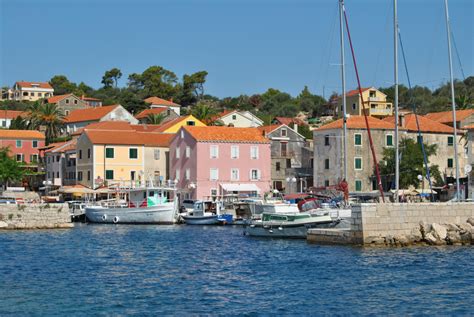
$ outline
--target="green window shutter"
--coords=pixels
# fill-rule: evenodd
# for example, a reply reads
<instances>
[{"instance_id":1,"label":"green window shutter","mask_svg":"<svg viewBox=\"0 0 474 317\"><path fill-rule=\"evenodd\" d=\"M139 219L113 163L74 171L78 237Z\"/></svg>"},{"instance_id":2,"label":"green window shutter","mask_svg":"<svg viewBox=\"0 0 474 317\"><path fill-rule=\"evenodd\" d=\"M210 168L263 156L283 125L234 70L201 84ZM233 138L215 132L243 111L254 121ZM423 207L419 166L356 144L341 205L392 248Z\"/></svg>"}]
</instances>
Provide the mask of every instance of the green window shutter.
<instances>
[{"instance_id":1,"label":"green window shutter","mask_svg":"<svg viewBox=\"0 0 474 317\"><path fill-rule=\"evenodd\" d=\"M359 170L362 169L362 159L360 158L355 158L355 169Z\"/></svg>"},{"instance_id":2,"label":"green window shutter","mask_svg":"<svg viewBox=\"0 0 474 317\"><path fill-rule=\"evenodd\" d=\"M112 170L106 170L106 173L105 178L108 180L113 180L114 178L114 171Z\"/></svg>"},{"instance_id":3,"label":"green window shutter","mask_svg":"<svg viewBox=\"0 0 474 317\"><path fill-rule=\"evenodd\" d=\"M447 163L447 167L449 168L453 168L454 164L453 165L453 160L452 158L448 158Z\"/></svg>"},{"instance_id":4,"label":"green window shutter","mask_svg":"<svg viewBox=\"0 0 474 317\"><path fill-rule=\"evenodd\" d=\"M452 136L448 136L448 146L453 146L454 144L454 137Z\"/></svg>"},{"instance_id":5,"label":"green window shutter","mask_svg":"<svg viewBox=\"0 0 474 317\"><path fill-rule=\"evenodd\" d=\"M386 138L386 145L389 146L393 146L393 136L391 135L387 135Z\"/></svg>"},{"instance_id":6,"label":"green window shutter","mask_svg":"<svg viewBox=\"0 0 474 317\"><path fill-rule=\"evenodd\" d=\"M114 148L106 148L106 158L114 158Z\"/></svg>"},{"instance_id":7,"label":"green window shutter","mask_svg":"<svg viewBox=\"0 0 474 317\"><path fill-rule=\"evenodd\" d=\"M362 181L360 180L356 180L355 183L355 191L362 191Z\"/></svg>"},{"instance_id":8,"label":"green window shutter","mask_svg":"<svg viewBox=\"0 0 474 317\"><path fill-rule=\"evenodd\" d=\"M361 134L355 134L354 137L354 144L357 145L362 145L362 143Z\"/></svg>"},{"instance_id":9,"label":"green window shutter","mask_svg":"<svg viewBox=\"0 0 474 317\"><path fill-rule=\"evenodd\" d=\"M138 157L138 150L135 148L130 148L129 151L129 158L132 159L137 159Z\"/></svg>"}]
</instances>

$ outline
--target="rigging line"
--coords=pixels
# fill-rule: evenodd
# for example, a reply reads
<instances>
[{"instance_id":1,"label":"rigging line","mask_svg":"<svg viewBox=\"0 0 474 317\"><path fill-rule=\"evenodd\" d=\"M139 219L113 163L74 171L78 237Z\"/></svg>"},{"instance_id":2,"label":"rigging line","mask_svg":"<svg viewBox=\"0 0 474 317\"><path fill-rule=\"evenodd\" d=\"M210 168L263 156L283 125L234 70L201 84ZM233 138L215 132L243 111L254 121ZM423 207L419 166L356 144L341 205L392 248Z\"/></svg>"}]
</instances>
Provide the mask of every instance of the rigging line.
<instances>
[{"instance_id":1,"label":"rigging line","mask_svg":"<svg viewBox=\"0 0 474 317\"><path fill-rule=\"evenodd\" d=\"M376 65L374 74L372 82L372 86L376 86L377 77L378 71L378 69L380 65L380 59L383 48L384 49L386 45L380 45L378 51L376 61ZM390 18L389 20L389 16L391 11L391 7L390 2L386 2L388 3L387 9L388 8L386 15L385 22L385 26L384 33L382 34L386 34L388 29Z\"/></svg>"},{"instance_id":2,"label":"rigging line","mask_svg":"<svg viewBox=\"0 0 474 317\"><path fill-rule=\"evenodd\" d=\"M358 85L358 88L361 100L365 121L366 126L369 140L370 148L372 153L379 190L381 194L382 202L385 202L384 193L380 176L379 163L378 163L375 151L371 134L370 125L369 127L368 117L366 109L362 92L361 84L356 61L355 54L351 38L348 20L345 8L343 5L343 10L348 39L350 46L352 57L353 62Z\"/></svg>"},{"instance_id":3,"label":"rigging line","mask_svg":"<svg viewBox=\"0 0 474 317\"><path fill-rule=\"evenodd\" d=\"M415 118L417 129L419 141L422 150L424 161L425 168L426 172L426 177L429 183L431 200L434 201L434 196L432 186L430 170L428 165L428 161L421 132L418 118L416 105L415 102L409 74L408 69L404 48L401 35L399 27L397 31L398 33L399 41L404 64L404 68L406 73L409 91L408 90L409 97L409 101L412 105L413 112L415 116Z\"/></svg>"},{"instance_id":4,"label":"rigging line","mask_svg":"<svg viewBox=\"0 0 474 317\"><path fill-rule=\"evenodd\" d=\"M323 71L323 67L324 63L326 66L324 69L324 75L321 77L323 78L322 83L321 81L322 86L326 86L328 73L330 64L329 60L331 55L332 47L333 49L334 36L337 23L337 16L338 8L336 5L336 9L334 13L333 18L334 23L330 34L329 41L329 46L327 46L320 66L321 74Z\"/></svg>"},{"instance_id":5,"label":"rigging line","mask_svg":"<svg viewBox=\"0 0 474 317\"><path fill-rule=\"evenodd\" d=\"M461 74L464 80L466 79L462 65L459 53L457 47L454 35L454 33L451 26L451 36L454 46L457 58L460 68Z\"/></svg>"}]
</instances>

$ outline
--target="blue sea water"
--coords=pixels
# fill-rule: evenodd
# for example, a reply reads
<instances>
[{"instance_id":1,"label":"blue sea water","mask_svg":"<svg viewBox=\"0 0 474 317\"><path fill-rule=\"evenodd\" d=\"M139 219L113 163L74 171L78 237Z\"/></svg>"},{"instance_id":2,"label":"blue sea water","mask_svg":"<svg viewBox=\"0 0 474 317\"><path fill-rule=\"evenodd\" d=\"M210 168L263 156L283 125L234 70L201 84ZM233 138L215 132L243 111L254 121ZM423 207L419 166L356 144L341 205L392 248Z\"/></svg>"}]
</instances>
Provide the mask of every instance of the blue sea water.
<instances>
[{"instance_id":1,"label":"blue sea water","mask_svg":"<svg viewBox=\"0 0 474 317\"><path fill-rule=\"evenodd\" d=\"M244 237L240 227L155 226L96 225L79 224L72 230L23 231L0 232L0 315L24 316L29 315L53 316L90 315L245 315L249 316L272 315L474 315L474 247L423 247L383 249L373 249L342 246L323 246L308 244L303 240L269 240Z\"/></svg>"}]
</instances>

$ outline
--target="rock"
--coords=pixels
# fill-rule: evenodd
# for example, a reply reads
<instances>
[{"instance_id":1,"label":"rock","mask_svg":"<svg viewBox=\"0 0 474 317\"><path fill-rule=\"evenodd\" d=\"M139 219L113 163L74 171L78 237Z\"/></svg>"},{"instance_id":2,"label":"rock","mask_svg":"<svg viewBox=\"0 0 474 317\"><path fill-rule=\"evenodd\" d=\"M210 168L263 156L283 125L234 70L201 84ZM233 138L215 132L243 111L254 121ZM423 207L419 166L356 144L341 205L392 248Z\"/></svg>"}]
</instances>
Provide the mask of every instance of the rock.
<instances>
[{"instance_id":1,"label":"rock","mask_svg":"<svg viewBox=\"0 0 474 317\"><path fill-rule=\"evenodd\" d=\"M439 240L445 240L447 236L447 231L445 227L439 224L435 223L434 222L431 226L433 235Z\"/></svg>"},{"instance_id":2,"label":"rock","mask_svg":"<svg viewBox=\"0 0 474 317\"><path fill-rule=\"evenodd\" d=\"M425 235L424 239L428 244L433 245L437 244L438 240L437 237L435 237L433 233L430 232Z\"/></svg>"},{"instance_id":3,"label":"rock","mask_svg":"<svg viewBox=\"0 0 474 317\"><path fill-rule=\"evenodd\" d=\"M424 239L426 234L431 231L431 225L423 221L420 221L419 224L419 230L422 237Z\"/></svg>"},{"instance_id":4,"label":"rock","mask_svg":"<svg viewBox=\"0 0 474 317\"><path fill-rule=\"evenodd\" d=\"M392 235L389 235L385 236L385 242L387 245L391 245L395 244L394 240Z\"/></svg>"},{"instance_id":5,"label":"rock","mask_svg":"<svg viewBox=\"0 0 474 317\"><path fill-rule=\"evenodd\" d=\"M459 231L459 227L456 224L450 223L442 225L446 228L448 232L451 231Z\"/></svg>"},{"instance_id":6,"label":"rock","mask_svg":"<svg viewBox=\"0 0 474 317\"><path fill-rule=\"evenodd\" d=\"M366 242L370 244L381 245L385 244L385 239L383 237L379 236L371 236L366 238Z\"/></svg>"},{"instance_id":7,"label":"rock","mask_svg":"<svg viewBox=\"0 0 474 317\"><path fill-rule=\"evenodd\" d=\"M472 232L474 228L473 226L468 223L463 223L458 225L459 228L461 233L466 232Z\"/></svg>"},{"instance_id":8,"label":"rock","mask_svg":"<svg viewBox=\"0 0 474 317\"><path fill-rule=\"evenodd\" d=\"M474 241L472 238L472 236L471 232L467 232L467 231L465 232L460 234L460 240L462 244L466 244L467 245L473 243Z\"/></svg>"},{"instance_id":9,"label":"rock","mask_svg":"<svg viewBox=\"0 0 474 317\"><path fill-rule=\"evenodd\" d=\"M423 238L423 236L420 230L420 228L415 228L411 230L410 236L410 240L421 241Z\"/></svg>"},{"instance_id":10,"label":"rock","mask_svg":"<svg viewBox=\"0 0 474 317\"><path fill-rule=\"evenodd\" d=\"M447 243L453 245L453 244L457 244L461 243L461 236L459 232L457 231L448 231L446 239Z\"/></svg>"},{"instance_id":11,"label":"rock","mask_svg":"<svg viewBox=\"0 0 474 317\"><path fill-rule=\"evenodd\" d=\"M0 228L7 228L8 227L8 223L4 222L5 221L0 221Z\"/></svg>"},{"instance_id":12,"label":"rock","mask_svg":"<svg viewBox=\"0 0 474 317\"><path fill-rule=\"evenodd\" d=\"M409 241L407 237L403 235L395 235L393 239L395 244L398 244L402 246L406 246L409 245Z\"/></svg>"},{"instance_id":13,"label":"rock","mask_svg":"<svg viewBox=\"0 0 474 317\"><path fill-rule=\"evenodd\" d=\"M415 244L420 242L424 239L420 236L422 235L418 233L419 234L411 234L407 236L407 238L409 242L409 244Z\"/></svg>"},{"instance_id":14,"label":"rock","mask_svg":"<svg viewBox=\"0 0 474 317\"><path fill-rule=\"evenodd\" d=\"M468 218L466 222L472 226L474 226L474 217L469 217L471 218Z\"/></svg>"}]
</instances>

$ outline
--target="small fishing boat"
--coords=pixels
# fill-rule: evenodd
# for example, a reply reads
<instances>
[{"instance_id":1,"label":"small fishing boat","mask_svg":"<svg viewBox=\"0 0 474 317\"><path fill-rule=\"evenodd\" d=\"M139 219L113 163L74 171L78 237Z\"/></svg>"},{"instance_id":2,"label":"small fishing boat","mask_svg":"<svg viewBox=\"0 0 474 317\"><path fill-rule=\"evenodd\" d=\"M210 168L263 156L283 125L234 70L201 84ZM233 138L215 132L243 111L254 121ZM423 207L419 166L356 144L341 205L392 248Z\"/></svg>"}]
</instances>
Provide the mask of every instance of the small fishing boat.
<instances>
[{"instance_id":1,"label":"small fishing boat","mask_svg":"<svg viewBox=\"0 0 474 317\"><path fill-rule=\"evenodd\" d=\"M140 187L134 188L120 189L119 194L116 199L100 201L93 205L89 205L85 207L85 213L88 221L93 223L136 224L172 224L177 222L178 218L178 207L177 196L173 194L174 198L171 202L168 198L177 189L164 187Z\"/></svg>"},{"instance_id":2,"label":"small fishing boat","mask_svg":"<svg viewBox=\"0 0 474 317\"><path fill-rule=\"evenodd\" d=\"M194 203L193 208L186 212L180 214L181 219L188 225L208 225L225 224L232 223L232 215L220 213L221 207L221 202L217 201L210 201L212 200L204 201L199 200Z\"/></svg>"},{"instance_id":3,"label":"small fishing boat","mask_svg":"<svg viewBox=\"0 0 474 317\"><path fill-rule=\"evenodd\" d=\"M313 228L328 228L335 227L340 221L332 219L328 212L324 213L289 213L285 214L263 213L261 220L253 220L244 226L244 235L259 237L292 238L306 238L308 229Z\"/></svg>"}]
</instances>

